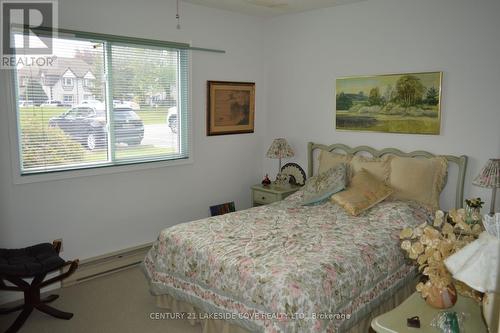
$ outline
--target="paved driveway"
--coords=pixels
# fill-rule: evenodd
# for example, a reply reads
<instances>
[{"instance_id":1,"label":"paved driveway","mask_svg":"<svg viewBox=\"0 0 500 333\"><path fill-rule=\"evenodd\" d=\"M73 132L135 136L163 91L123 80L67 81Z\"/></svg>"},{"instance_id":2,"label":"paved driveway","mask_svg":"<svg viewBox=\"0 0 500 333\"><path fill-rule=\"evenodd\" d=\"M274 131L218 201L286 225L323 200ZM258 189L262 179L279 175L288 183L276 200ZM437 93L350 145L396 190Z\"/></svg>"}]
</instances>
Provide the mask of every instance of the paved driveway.
<instances>
[{"instance_id":1,"label":"paved driveway","mask_svg":"<svg viewBox=\"0 0 500 333\"><path fill-rule=\"evenodd\" d=\"M151 145L157 147L166 148L173 147L177 147L178 141L178 135L173 133L167 124L154 124L152 125L144 125L145 129L144 138L141 144L144 145Z\"/></svg>"}]
</instances>

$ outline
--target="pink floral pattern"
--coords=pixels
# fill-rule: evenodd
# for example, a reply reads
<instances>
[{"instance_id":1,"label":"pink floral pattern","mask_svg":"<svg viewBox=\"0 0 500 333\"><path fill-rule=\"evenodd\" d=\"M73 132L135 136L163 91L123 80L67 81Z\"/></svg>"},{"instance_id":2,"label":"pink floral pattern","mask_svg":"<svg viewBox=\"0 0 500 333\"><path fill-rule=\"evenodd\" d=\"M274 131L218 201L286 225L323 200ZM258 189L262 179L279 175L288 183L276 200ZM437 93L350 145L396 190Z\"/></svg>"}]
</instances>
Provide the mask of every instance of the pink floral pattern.
<instances>
[{"instance_id":1,"label":"pink floral pattern","mask_svg":"<svg viewBox=\"0 0 500 333\"><path fill-rule=\"evenodd\" d=\"M398 201L381 203L358 217L352 217L341 208L330 202L316 206L301 206L303 192L299 191L285 200L277 203L219 216L177 225L163 230L144 261L144 268L151 282L152 291L157 294L172 293L185 296L203 310L216 309L226 313L249 314L260 314L246 320L263 332L334 332L348 324L345 319L320 319L317 314L343 314L355 317L358 311L363 309L382 293L413 273L413 268L405 264L403 255L399 248L399 231L405 227L418 225L429 218L429 212L417 204ZM269 314L279 314L268 319Z\"/></svg>"}]
</instances>

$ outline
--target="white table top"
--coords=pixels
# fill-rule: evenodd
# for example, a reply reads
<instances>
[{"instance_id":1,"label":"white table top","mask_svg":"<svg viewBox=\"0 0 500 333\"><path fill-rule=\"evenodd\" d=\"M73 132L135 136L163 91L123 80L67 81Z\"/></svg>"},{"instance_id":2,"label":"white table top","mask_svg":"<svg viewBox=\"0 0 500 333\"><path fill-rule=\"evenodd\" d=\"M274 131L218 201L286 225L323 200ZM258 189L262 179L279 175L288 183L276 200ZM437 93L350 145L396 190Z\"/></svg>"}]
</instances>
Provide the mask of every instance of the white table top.
<instances>
[{"instance_id":1,"label":"white table top","mask_svg":"<svg viewBox=\"0 0 500 333\"><path fill-rule=\"evenodd\" d=\"M435 309L426 304L424 299L416 292L407 299L396 308L388 312L373 319L371 325L374 330L378 333L440 333L441 331L436 328L429 326L435 315L442 311L454 311L458 313L467 313L464 323L466 333L486 333L487 331L482 315L480 305L473 300L469 298L459 296L456 304L451 308L444 310ZM420 329L407 327L407 318L419 316L421 325Z\"/></svg>"}]
</instances>

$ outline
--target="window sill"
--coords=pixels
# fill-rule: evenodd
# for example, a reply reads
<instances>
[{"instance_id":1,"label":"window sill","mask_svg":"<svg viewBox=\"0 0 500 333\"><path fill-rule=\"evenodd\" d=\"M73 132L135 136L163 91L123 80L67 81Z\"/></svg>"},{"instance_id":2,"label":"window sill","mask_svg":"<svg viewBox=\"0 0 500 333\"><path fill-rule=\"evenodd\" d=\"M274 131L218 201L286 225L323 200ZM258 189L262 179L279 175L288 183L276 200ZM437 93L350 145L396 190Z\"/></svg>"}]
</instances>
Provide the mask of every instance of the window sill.
<instances>
[{"instance_id":1,"label":"window sill","mask_svg":"<svg viewBox=\"0 0 500 333\"><path fill-rule=\"evenodd\" d=\"M193 162L193 157L188 157L190 158L183 159L159 161L148 162L135 164L119 165L100 166L84 169L59 171L47 173L20 175L19 168L15 168L13 179L13 184L25 184L60 180L104 175L110 174L131 172L176 166L192 164Z\"/></svg>"}]
</instances>

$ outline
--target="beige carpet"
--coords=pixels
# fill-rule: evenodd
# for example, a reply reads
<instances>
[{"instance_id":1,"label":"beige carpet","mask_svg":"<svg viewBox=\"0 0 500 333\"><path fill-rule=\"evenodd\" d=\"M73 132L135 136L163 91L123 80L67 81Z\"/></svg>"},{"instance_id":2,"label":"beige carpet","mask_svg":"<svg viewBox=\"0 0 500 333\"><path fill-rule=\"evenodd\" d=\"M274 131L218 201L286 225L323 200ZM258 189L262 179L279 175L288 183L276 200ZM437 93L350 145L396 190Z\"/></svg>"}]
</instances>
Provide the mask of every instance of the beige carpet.
<instances>
[{"instance_id":1,"label":"beige carpet","mask_svg":"<svg viewBox=\"0 0 500 333\"><path fill-rule=\"evenodd\" d=\"M35 309L19 333L80 333L120 332L149 333L162 332L201 333L201 325L192 326L185 320L150 320L150 312L165 312L165 310L156 307L154 297L150 295L147 283L141 271L136 267L73 286L56 290L49 293L59 294L60 298L50 304L64 311L73 312L75 317L68 321L53 318L36 310ZM5 331L15 319L20 312L0 316L0 332Z\"/></svg>"}]
</instances>

